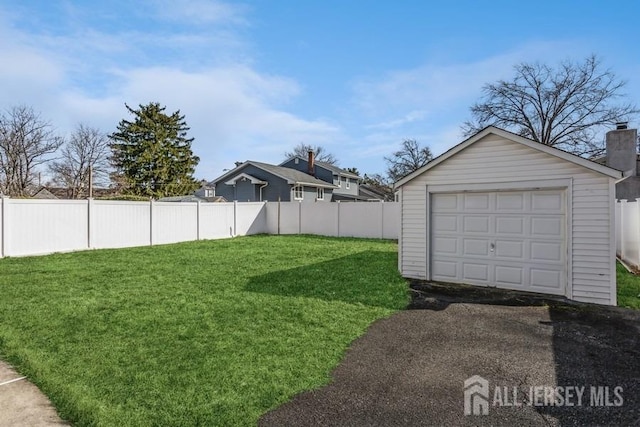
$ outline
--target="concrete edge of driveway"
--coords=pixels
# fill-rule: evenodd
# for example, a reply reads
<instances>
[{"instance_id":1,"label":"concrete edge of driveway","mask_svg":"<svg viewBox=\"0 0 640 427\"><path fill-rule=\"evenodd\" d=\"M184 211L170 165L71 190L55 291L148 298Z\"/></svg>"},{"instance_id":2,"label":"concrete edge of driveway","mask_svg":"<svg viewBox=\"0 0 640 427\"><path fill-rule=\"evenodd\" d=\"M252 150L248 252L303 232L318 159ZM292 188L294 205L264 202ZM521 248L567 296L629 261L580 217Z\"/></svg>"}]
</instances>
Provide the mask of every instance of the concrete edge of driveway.
<instances>
[{"instance_id":1,"label":"concrete edge of driveway","mask_svg":"<svg viewBox=\"0 0 640 427\"><path fill-rule=\"evenodd\" d=\"M66 426L69 425L61 419L47 397L32 383L25 377L21 375L11 366L0 360L0 426L24 427L31 426L35 427L54 426Z\"/></svg>"}]
</instances>

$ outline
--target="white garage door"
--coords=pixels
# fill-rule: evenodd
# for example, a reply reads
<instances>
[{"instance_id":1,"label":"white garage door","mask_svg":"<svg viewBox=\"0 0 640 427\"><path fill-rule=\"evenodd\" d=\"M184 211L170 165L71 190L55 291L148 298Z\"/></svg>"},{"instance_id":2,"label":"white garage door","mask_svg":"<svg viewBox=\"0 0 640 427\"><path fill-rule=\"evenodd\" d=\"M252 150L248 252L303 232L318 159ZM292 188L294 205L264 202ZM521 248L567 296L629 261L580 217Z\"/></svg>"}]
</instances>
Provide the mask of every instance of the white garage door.
<instances>
[{"instance_id":1,"label":"white garage door","mask_svg":"<svg viewBox=\"0 0 640 427\"><path fill-rule=\"evenodd\" d=\"M440 281L495 286L504 288L564 295L567 277L566 268L565 193L562 189L541 191L519 191L445 194L431 194L431 274L433 280Z\"/></svg>"}]
</instances>

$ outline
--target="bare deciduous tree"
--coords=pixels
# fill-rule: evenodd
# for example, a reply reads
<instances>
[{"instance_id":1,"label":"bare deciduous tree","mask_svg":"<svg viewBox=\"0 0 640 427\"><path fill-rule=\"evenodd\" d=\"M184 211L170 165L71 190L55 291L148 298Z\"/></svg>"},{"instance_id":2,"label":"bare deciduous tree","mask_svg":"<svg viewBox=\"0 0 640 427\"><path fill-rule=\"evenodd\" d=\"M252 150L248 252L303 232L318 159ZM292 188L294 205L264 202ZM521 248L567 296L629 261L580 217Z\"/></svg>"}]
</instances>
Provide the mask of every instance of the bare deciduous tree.
<instances>
[{"instance_id":1,"label":"bare deciduous tree","mask_svg":"<svg viewBox=\"0 0 640 427\"><path fill-rule=\"evenodd\" d=\"M108 177L108 157L109 153L108 138L98 129L87 126L83 124L79 124L61 150L60 157L49 165L49 169L52 174L54 184L67 188L68 192L67 196L73 199L82 198L89 196L90 173L93 173L94 184L104 184Z\"/></svg>"},{"instance_id":2,"label":"bare deciduous tree","mask_svg":"<svg viewBox=\"0 0 640 427\"><path fill-rule=\"evenodd\" d=\"M0 192L10 196L21 197L28 196L36 175L36 170L39 166L48 161L47 155L54 153L63 144L63 139L55 135L52 126L41 118L31 107L17 106L12 108L5 113L0 115Z\"/></svg>"},{"instance_id":3,"label":"bare deciduous tree","mask_svg":"<svg viewBox=\"0 0 640 427\"><path fill-rule=\"evenodd\" d=\"M398 151L394 152L391 157L384 157L387 164L387 174L390 180L394 182L427 164L433 157L429 147L421 147L416 140L410 139L402 141L402 148Z\"/></svg>"},{"instance_id":4,"label":"bare deciduous tree","mask_svg":"<svg viewBox=\"0 0 640 427\"><path fill-rule=\"evenodd\" d=\"M285 158L288 159L292 157L298 156L306 159L309 151L313 151L315 156L315 160L335 165L337 165L338 162L336 158L333 154L326 151L324 147L320 146L315 146L308 144L302 143L297 144L291 152L285 152Z\"/></svg>"},{"instance_id":5,"label":"bare deciduous tree","mask_svg":"<svg viewBox=\"0 0 640 427\"><path fill-rule=\"evenodd\" d=\"M628 119L639 112L635 105L626 101L622 90L626 83L618 79L610 69L603 69L598 58L594 54L581 62L563 62L556 69L541 63L523 63L515 66L515 77L510 81L501 80L484 86L482 100L471 107L472 119L461 126L467 137L490 125L501 127L538 142L565 150L578 155L591 156L600 155L604 149L603 140L597 136L602 128Z\"/></svg>"}]
</instances>

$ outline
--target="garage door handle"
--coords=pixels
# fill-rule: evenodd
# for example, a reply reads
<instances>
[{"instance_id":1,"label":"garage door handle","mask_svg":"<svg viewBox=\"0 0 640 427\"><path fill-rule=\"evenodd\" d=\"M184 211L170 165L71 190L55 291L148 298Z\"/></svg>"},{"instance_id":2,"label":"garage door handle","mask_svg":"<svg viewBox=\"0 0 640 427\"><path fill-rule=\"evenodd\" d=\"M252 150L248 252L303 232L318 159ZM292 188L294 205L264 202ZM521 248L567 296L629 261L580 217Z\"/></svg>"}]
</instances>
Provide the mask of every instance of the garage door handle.
<instances>
[{"instance_id":1,"label":"garage door handle","mask_svg":"<svg viewBox=\"0 0 640 427\"><path fill-rule=\"evenodd\" d=\"M495 249L495 245L496 244L492 243L490 245L490 251L492 251L492 253Z\"/></svg>"}]
</instances>

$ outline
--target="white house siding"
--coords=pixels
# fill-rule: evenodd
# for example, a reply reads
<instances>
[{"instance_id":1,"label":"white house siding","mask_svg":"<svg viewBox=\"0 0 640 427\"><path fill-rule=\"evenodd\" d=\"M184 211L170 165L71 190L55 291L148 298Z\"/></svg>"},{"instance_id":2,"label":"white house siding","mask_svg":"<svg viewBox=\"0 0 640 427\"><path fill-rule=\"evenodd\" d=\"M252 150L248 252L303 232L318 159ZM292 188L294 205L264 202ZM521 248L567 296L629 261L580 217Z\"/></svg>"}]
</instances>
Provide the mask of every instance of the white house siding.
<instances>
[{"instance_id":1,"label":"white house siding","mask_svg":"<svg viewBox=\"0 0 640 427\"><path fill-rule=\"evenodd\" d=\"M427 278L426 265L429 261L426 245L427 215L426 185L470 184L559 179L572 179L570 210L572 237L568 242L571 247L570 272L570 298L581 301L615 305L615 266L612 260L615 255L615 243L612 236L613 212L613 180L606 176L548 154L533 149L496 135L490 134L402 186L401 266L403 276L411 278Z\"/></svg>"},{"instance_id":2,"label":"white house siding","mask_svg":"<svg viewBox=\"0 0 640 427\"><path fill-rule=\"evenodd\" d=\"M400 258L401 266L401 270L404 276L409 278L426 279L426 239L427 235L426 228L426 184L423 182L420 183L416 180L402 188L401 201L401 234L400 238L401 250Z\"/></svg>"}]
</instances>

